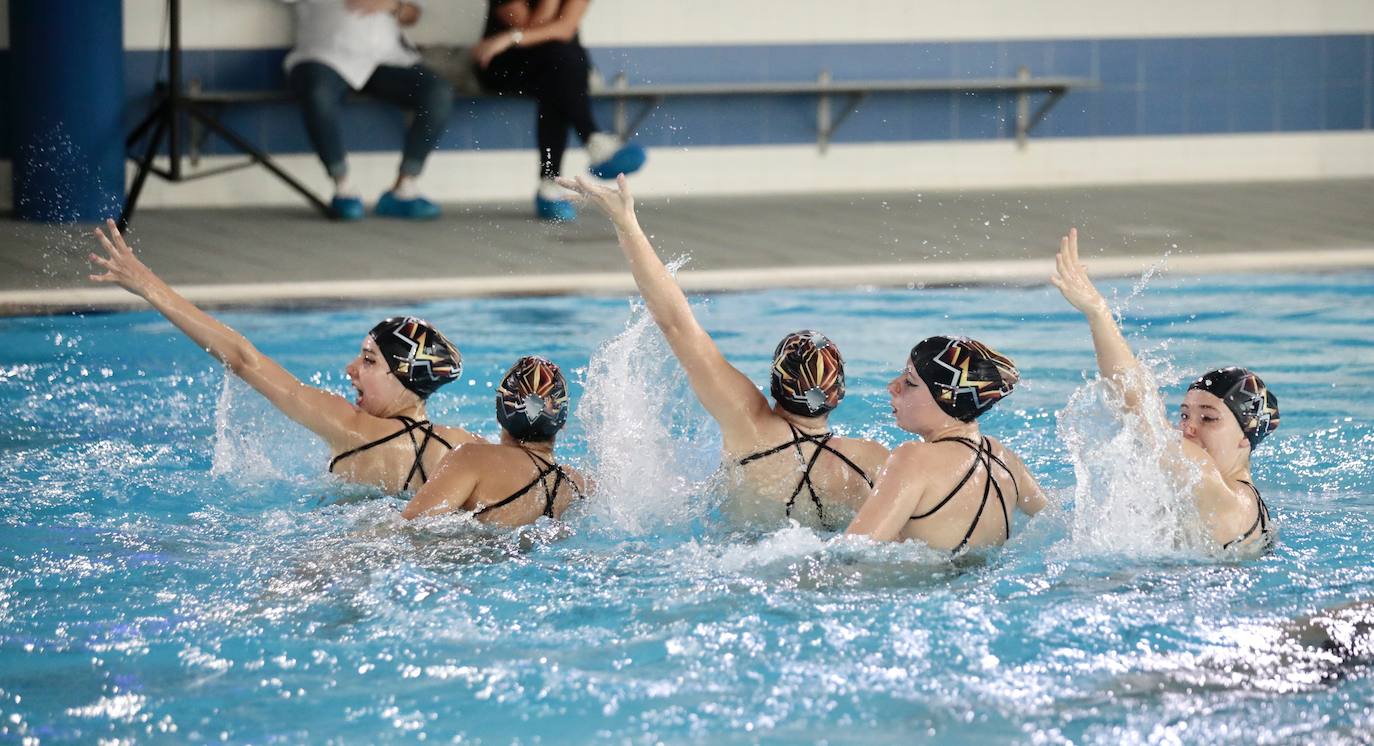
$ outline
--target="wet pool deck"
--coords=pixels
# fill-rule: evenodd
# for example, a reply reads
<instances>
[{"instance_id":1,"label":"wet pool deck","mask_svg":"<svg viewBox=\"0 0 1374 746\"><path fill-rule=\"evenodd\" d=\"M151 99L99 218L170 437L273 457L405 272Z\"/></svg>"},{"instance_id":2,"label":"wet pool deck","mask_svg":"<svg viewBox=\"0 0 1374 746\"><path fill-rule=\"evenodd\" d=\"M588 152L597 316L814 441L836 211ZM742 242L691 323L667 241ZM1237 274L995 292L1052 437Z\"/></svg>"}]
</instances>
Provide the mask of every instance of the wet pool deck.
<instances>
[{"instance_id":1,"label":"wet pool deck","mask_svg":"<svg viewBox=\"0 0 1374 746\"><path fill-rule=\"evenodd\" d=\"M1098 275L1136 275L1168 254L1165 271L1189 273L1253 271L1334 271L1374 267L1374 179L1235 184L1203 184L885 194L822 194L799 196L659 198L639 200L640 219L664 258L691 254L681 276L684 286L699 291L788 286L833 287L1041 282L1050 273L1057 239L1069 225L1079 225L1090 264ZM532 221L528 204L448 205L441 220L420 224L377 219L345 224L323 221L305 207L221 209L146 209L137 214L131 237L146 262L195 301L213 306L266 304L280 306L509 294L622 293L632 289L608 221L589 212L574 224L552 225ZM141 302L116 288L91 286L84 257L94 245L78 227L36 225L0 217L0 315L133 307Z\"/></svg>"}]
</instances>

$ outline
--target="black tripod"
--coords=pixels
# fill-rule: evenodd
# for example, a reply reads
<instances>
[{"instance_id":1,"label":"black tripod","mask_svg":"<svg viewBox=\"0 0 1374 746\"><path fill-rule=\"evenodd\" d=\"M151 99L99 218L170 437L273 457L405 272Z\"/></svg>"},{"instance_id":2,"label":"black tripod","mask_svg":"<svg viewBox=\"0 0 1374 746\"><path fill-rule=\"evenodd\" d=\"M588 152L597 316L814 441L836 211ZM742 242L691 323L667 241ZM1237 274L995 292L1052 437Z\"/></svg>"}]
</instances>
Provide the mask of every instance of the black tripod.
<instances>
[{"instance_id":1,"label":"black tripod","mask_svg":"<svg viewBox=\"0 0 1374 746\"><path fill-rule=\"evenodd\" d=\"M120 230L127 229L135 210L139 196L150 172L173 183L207 177L259 164L303 196L327 217L333 217L329 206L304 185L277 165L269 155L224 125L203 106L196 95L189 95L183 91L181 77L180 0L167 0L169 44L167 49L168 79L166 83L158 82L154 92L157 102L147 116L134 128L126 139L126 153L140 165L128 192L119 222ZM183 139L182 122L183 115L201 124L250 158L246 162L189 174L183 173L181 148ZM152 163L165 138L170 163L167 169L158 168ZM148 139L141 156L134 156L131 151L150 129L153 133Z\"/></svg>"}]
</instances>

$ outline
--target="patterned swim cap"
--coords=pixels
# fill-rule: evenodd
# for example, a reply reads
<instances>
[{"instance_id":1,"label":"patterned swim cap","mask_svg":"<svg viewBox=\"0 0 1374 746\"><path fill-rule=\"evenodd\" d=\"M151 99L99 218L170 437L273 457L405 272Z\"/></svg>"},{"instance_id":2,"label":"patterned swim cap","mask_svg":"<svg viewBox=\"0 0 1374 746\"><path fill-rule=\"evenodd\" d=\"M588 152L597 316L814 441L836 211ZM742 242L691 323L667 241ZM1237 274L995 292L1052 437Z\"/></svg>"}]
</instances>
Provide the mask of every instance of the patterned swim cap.
<instances>
[{"instance_id":1,"label":"patterned swim cap","mask_svg":"<svg viewBox=\"0 0 1374 746\"><path fill-rule=\"evenodd\" d=\"M1012 360L979 342L963 337L932 336L919 342L910 352L910 361L914 370L930 389L934 399L943 411L961 421L972 422L1012 391L1020 376Z\"/></svg>"},{"instance_id":2,"label":"patterned swim cap","mask_svg":"<svg viewBox=\"0 0 1374 746\"><path fill-rule=\"evenodd\" d=\"M782 339L775 350L771 373L771 395L786 411L802 416L816 416L825 414L836 408L845 395L844 361L837 347L827 337L813 330L803 330L789 334Z\"/></svg>"},{"instance_id":3,"label":"patterned swim cap","mask_svg":"<svg viewBox=\"0 0 1374 746\"><path fill-rule=\"evenodd\" d=\"M1242 367L1228 367L1206 373L1191 384L1188 390L1202 390L1217 396L1233 414L1249 442L1252 449L1280 424L1280 417L1277 398L1257 375Z\"/></svg>"},{"instance_id":4,"label":"patterned swim cap","mask_svg":"<svg viewBox=\"0 0 1374 746\"><path fill-rule=\"evenodd\" d=\"M426 398L440 387L460 377L462 369L461 356L456 346L427 322L418 318L405 316L385 319L372 328L369 333L392 372L404 386L422 398Z\"/></svg>"},{"instance_id":5,"label":"patterned swim cap","mask_svg":"<svg viewBox=\"0 0 1374 746\"><path fill-rule=\"evenodd\" d=\"M566 422L569 406L566 381L559 367L549 360L535 356L526 356L517 361L503 378L496 391L496 415L501 426L516 439L522 441L550 441Z\"/></svg>"}]
</instances>

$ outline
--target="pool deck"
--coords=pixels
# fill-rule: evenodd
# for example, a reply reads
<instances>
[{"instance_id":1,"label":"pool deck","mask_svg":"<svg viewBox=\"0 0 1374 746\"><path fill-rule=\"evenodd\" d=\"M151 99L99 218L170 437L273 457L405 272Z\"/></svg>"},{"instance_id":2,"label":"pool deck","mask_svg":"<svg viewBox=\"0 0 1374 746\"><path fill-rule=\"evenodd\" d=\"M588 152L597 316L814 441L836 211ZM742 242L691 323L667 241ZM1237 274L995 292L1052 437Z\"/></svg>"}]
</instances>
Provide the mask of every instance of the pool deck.
<instances>
[{"instance_id":1,"label":"pool deck","mask_svg":"<svg viewBox=\"0 0 1374 746\"><path fill-rule=\"evenodd\" d=\"M792 286L829 287L1038 283L1049 275L1058 238L1069 225L1079 225L1090 266L1098 276L1131 276L1161 262L1169 272L1316 271L1374 268L1374 179L876 194L639 199L639 218L663 257L692 256L679 278L688 290L705 291ZM146 262L193 300L209 306L300 305L511 294L624 293L633 290L608 221L588 211L575 224L549 225L531 220L529 204L449 205L441 219L420 224L378 219L349 223L325 222L307 208L146 209L136 216L130 238ZM138 307L141 301L114 287L92 286L84 256L95 246L80 227L37 225L0 217L0 316Z\"/></svg>"}]
</instances>

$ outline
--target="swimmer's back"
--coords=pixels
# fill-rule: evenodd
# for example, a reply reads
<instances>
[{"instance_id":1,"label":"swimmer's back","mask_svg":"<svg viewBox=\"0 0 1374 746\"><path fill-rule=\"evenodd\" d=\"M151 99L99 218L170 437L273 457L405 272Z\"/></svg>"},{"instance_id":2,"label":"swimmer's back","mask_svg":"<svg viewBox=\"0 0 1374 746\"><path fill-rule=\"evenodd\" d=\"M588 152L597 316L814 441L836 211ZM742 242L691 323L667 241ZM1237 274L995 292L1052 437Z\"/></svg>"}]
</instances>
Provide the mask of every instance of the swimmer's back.
<instances>
[{"instance_id":1,"label":"swimmer's back","mask_svg":"<svg viewBox=\"0 0 1374 746\"><path fill-rule=\"evenodd\" d=\"M463 482L458 491L468 496L459 505L451 502L435 512L470 511L481 522L505 526L519 526L532 523L542 516L559 519L572 503L586 495L588 487L586 478L576 469L553 461L547 453L540 453L517 446L479 442L466 444L456 449L444 459L442 469L424 492L438 491L442 493L450 483Z\"/></svg>"},{"instance_id":2,"label":"swimmer's back","mask_svg":"<svg viewBox=\"0 0 1374 746\"><path fill-rule=\"evenodd\" d=\"M416 427L398 419L386 419L361 415L347 446L332 455L330 471L350 482L378 485L386 491L395 493L419 489L437 470L450 449L466 444L484 442L481 438L461 428L431 424L426 421ZM432 435L426 439L427 431L432 429Z\"/></svg>"},{"instance_id":3,"label":"swimmer's back","mask_svg":"<svg viewBox=\"0 0 1374 746\"><path fill-rule=\"evenodd\" d=\"M1041 508L1044 498L1020 458L993 438L982 436L978 439L966 438L933 442L910 442L893 451L892 460L906 462L907 469L926 476L903 497L910 503L910 515L899 534L900 538L920 540L935 549L952 550L1001 545L1007 540L1015 511L1019 508L1031 514Z\"/></svg>"},{"instance_id":4,"label":"swimmer's back","mask_svg":"<svg viewBox=\"0 0 1374 746\"><path fill-rule=\"evenodd\" d=\"M829 529L842 528L871 492L871 483L888 456L887 448L873 440L835 435L825 438L825 430L797 428L778 415L760 417L753 435L726 439L723 461L733 477L732 498L747 502L751 512L793 518L805 525ZM819 510L812 492L820 501Z\"/></svg>"}]
</instances>

